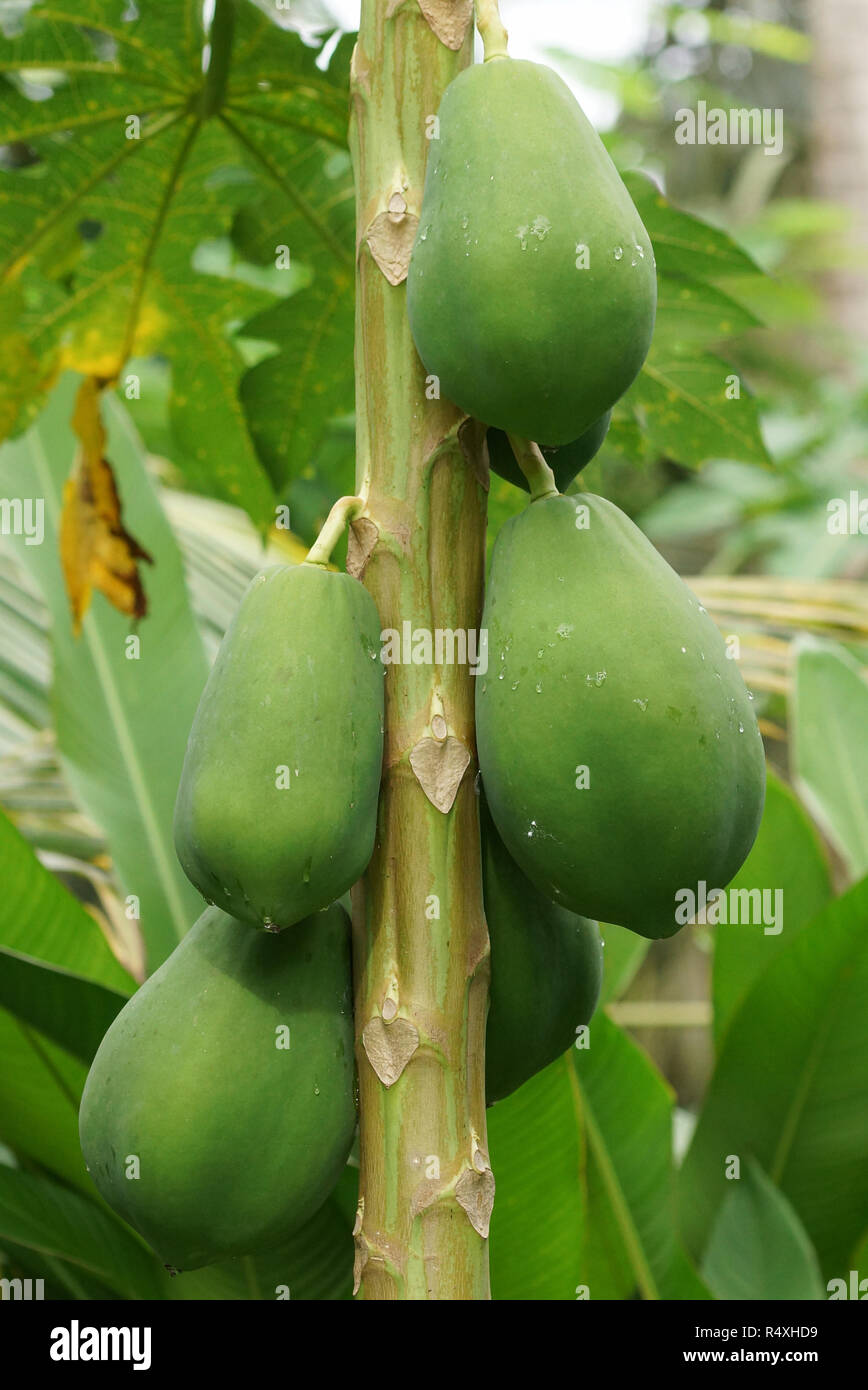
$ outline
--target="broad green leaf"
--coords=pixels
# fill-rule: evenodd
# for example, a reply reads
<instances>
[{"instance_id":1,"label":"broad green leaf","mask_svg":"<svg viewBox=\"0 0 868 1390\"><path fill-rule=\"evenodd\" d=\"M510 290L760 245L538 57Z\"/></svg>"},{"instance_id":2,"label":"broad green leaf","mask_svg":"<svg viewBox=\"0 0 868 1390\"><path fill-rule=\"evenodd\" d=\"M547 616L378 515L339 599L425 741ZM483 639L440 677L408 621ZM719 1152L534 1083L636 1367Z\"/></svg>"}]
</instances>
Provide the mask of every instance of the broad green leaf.
<instances>
[{"instance_id":1,"label":"broad green leaf","mask_svg":"<svg viewBox=\"0 0 868 1390\"><path fill-rule=\"evenodd\" d=\"M660 1282L660 1296L665 1301L713 1301L714 1295L693 1264L686 1251L679 1244L676 1248L672 1262Z\"/></svg>"},{"instance_id":2,"label":"broad green leaf","mask_svg":"<svg viewBox=\"0 0 868 1390\"><path fill-rule=\"evenodd\" d=\"M661 452L688 467L699 467L708 459L725 458L757 463L769 463L769 457L760 434L756 403L731 367L719 358L707 353L687 358L653 343L648 359L625 399L637 412L652 441Z\"/></svg>"},{"instance_id":3,"label":"broad green leaf","mask_svg":"<svg viewBox=\"0 0 868 1390\"><path fill-rule=\"evenodd\" d=\"M840 850L854 879L868 872L868 690L860 665L842 648L805 637L798 644L792 708L791 754L795 781L801 796L826 835Z\"/></svg>"},{"instance_id":4,"label":"broad green leaf","mask_svg":"<svg viewBox=\"0 0 868 1390\"><path fill-rule=\"evenodd\" d=\"M80 1151L78 1133L78 1106L86 1075L86 1067L5 1010L0 1008L0 1140L16 1152L29 1157L68 1182L87 1191L93 1190Z\"/></svg>"},{"instance_id":5,"label":"broad green leaf","mask_svg":"<svg viewBox=\"0 0 868 1390\"><path fill-rule=\"evenodd\" d=\"M849 1260L849 1268L860 1273L860 1279L865 1278L864 1293L868 1294L868 1229L863 1234L855 1247Z\"/></svg>"},{"instance_id":6,"label":"broad green leaf","mask_svg":"<svg viewBox=\"0 0 868 1390\"><path fill-rule=\"evenodd\" d=\"M163 1276L165 1286L163 1296L175 1300L228 1299L274 1300L288 1296L290 1300L315 1301L350 1300L352 1292L354 1248L351 1223L346 1220L336 1200L332 1197L308 1223L285 1243L272 1251L220 1263L170 1279L168 1275Z\"/></svg>"},{"instance_id":7,"label":"broad green leaf","mask_svg":"<svg viewBox=\"0 0 868 1390\"><path fill-rule=\"evenodd\" d=\"M585 1263L582 1282L589 1285L591 1299L628 1298L636 1290L644 1300L663 1297L663 1284L677 1256L671 1146L672 1093L645 1054L603 1014L597 1014L590 1025L590 1049L571 1054L581 1100L580 1114L587 1148L588 1213Z\"/></svg>"},{"instance_id":8,"label":"broad green leaf","mask_svg":"<svg viewBox=\"0 0 868 1390\"><path fill-rule=\"evenodd\" d=\"M637 172L629 172L621 175L639 211L653 244L658 271L664 274L687 277L692 280L716 279L732 274L742 274L753 271L757 276L762 274L751 258L729 235L670 205L665 197L649 178Z\"/></svg>"},{"instance_id":9,"label":"broad green leaf","mask_svg":"<svg viewBox=\"0 0 868 1390\"><path fill-rule=\"evenodd\" d=\"M51 613L55 666L53 695L58 745L65 773L76 798L105 835L124 894L137 898L150 970L158 966L201 912L201 901L178 865L172 842L173 807L188 734L207 670L202 644L189 607L179 551L145 471L142 447L123 408L110 401L108 454L122 483L126 524L155 559L145 576L150 612L138 627L139 650L129 651L129 621L96 595L79 640L74 639L60 569L56 532L63 486L73 455L73 440L68 424L76 381L67 376L57 387L39 421L24 437L0 449L0 485L9 496L45 498L45 537L42 545L28 546L20 535L4 541L35 576Z\"/></svg>"},{"instance_id":10,"label":"broad green leaf","mask_svg":"<svg viewBox=\"0 0 868 1390\"><path fill-rule=\"evenodd\" d=\"M5 815L0 812L0 861L3 865L3 894L0 900L0 949L8 949L128 995L135 987L132 979L115 959L95 920L42 864Z\"/></svg>"},{"instance_id":11,"label":"broad green leaf","mask_svg":"<svg viewBox=\"0 0 868 1390\"><path fill-rule=\"evenodd\" d=\"M246 259L258 265L270 266L278 262L278 248L288 248L290 268L300 263L316 271L352 270L355 226L355 190L349 154L319 141L300 141L274 172L274 190L254 202L245 203L234 216L232 231L232 242Z\"/></svg>"},{"instance_id":12,"label":"broad green leaf","mask_svg":"<svg viewBox=\"0 0 868 1390\"><path fill-rule=\"evenodd\" d=\"M74 1266L50 1255L43 1255L33 1248L17 1244L10 1240L0 1240L0 1273L7 1277L43 1279L44 1283L44 1298L49 1301L64 1301L68 1300L97 1301L118 1299L117 1293L78 1266Z\"/></svg>"},{"instance_id":13,"label":"broad green leaf","mask_svg":"<svg viewBox=\"0 0 868 1390\"><path fill-rule=\"evenodd\" d=\"M490 1108L488 1116L489 1150L497 1184L490 1239L492 1297L497 1300L573 1300L582 1278L582 1258L585 1220L584 1147L578 1123L577 1089L569 1058L561 1058L503 1101Z\"/></svg>"},{"instance_id":14,"label":"broad green leaf","mask_svg":"<svg viewBox=\"0 0 868 1390\"><path fill-rule=\"evenodd\" d=\"M0 1165L0 1244L8 1242L31 1249L38 1254L82 1271L130 1299L150 1299L163 1297L159 1269L153 1257L124 1225L94 1203L44 1178Z\"/></svg>"},{"instance_id":15,"label":"broad green leaf","mask_svg":"<svg viewBox=\"0 0 868 1390\"><path fill-rule=\"evenodd\" d=\"M319 273L310 286L253 319L244 328L245 335L274 342L281 349L249 370L242 381L241 396L258 452L278 490L313 458L333 417L352 411L354 397L353 340L354 308L351 273Z\"/></svg>"},{"instance_id":16,"label":"broad green leaf","mask_svg":"<svg viewBox=\"0 0 868 1390\"><path fill-rule=\"evenodd\" d=\"M759 321L754 314L727 294L710 284L661 274L658 278L658 299L655 343L659 349L663 344L676 350L695 350L696 346L709 347L740 334L758 325Z\"/></svg>"},{"instance_id":17,"label":"broad green leaf","mask_svg":"<svg viewBox=\"0 0 868 1390\"><path fill-rule=\"evenodd\" d=\"M763 818L753 849L729 888L781 895L783 930L767 932L762 925L719 925L710 929L714 938L713 998L715 1039L718 1049L733 1015L762 970L827 903L831 895L828 865L813 827L790 790L769 769Z\"/></svg>"},{"instance_id":18,"label":"broad green leaf","mask_svg":"<svg viewBox=\"0 0 868 1390\"><path fill-rule=\"evenodd\" d=\"M16 1018L37 1029L72 1055L89 1064L109 1026L126 1003L126 996L90 980L0 946L0 1006L9 1010Z\"/></svg>"},{"instance_id":19,"label":"broad green leaf","mask_svg":"<svg viewBox=\"0 0 868 1390\"><path fill-rule=\"evenodd\" d=\"M600 1005L617 1000L627 989L641 966L650 947L650 941L625 928L602 922L600 928L604 949L604 967L603 986Z\"/></svg>"},{"instance_id":20,"label":"broad green leaf","mask_svg":"<svg viewBox=\"0 0 868 1390\"><path fill-rule=\"evenodd\" d=\"M720 1209L712 1230L702 1267L703 1276L717 1299L750 1301L781 1300L821 1300L825 1294L815 1251L791 1205L765 1174L759 1164L749 1159L740 1178L729 1183L729 1192Z\"/></svg>"},{"instance_id":21,"label":"broad green leaf","mask_svg":"<svg viewBox=\"0 0 868 1390\"><path fill-rule=\"evenodd\" d=\"M244 370L244 359L228 333L229 322L240 321L265 300L266 295L243 284L206 275L193 276L185 266L177 285L154 273L151 286L151 304L165 329L159 347L170 358L172 385L168 411L172 429L172 458L191 490L241 505L261 529L274 521L274 498L271 482L255 452L254 441L238 397L238 382Z\"/></svg>"},{"instance_id":22,"label":"broad green leaf","mask_svg":"<svg viewBox=\"0 0 868 1390\"><path fill-rule=\"evenodd\" d=\"M690 1250L701 1255L728 1189L726 1167L734 1159L755 1158L793 1206L818 1254L824 1273L840 1271L868 1220L868 1055L865 1048L865 1000L868 995L868 879L831 904L770 961L731 1020L681 1175L680 1201L684 1231Z\"/></svg>"}]
</instances>

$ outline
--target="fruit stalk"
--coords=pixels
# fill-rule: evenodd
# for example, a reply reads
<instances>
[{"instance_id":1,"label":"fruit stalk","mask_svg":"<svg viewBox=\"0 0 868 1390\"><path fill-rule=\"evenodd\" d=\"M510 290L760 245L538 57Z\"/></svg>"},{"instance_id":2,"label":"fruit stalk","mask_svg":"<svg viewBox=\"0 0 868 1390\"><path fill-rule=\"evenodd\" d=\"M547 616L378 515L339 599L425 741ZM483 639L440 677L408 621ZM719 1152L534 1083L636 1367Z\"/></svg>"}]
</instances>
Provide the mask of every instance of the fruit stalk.
<instances>
[{"instance_id":1,"label":"fruit stalk","mask_svg":"<svg viewBox=\"0 0 868 1390\"><path fill-rule=\"evenodd\" d=\"M558 489L553 472L546 462L541 450L535 443L510 434L508 438L517 462L527 481L532 500L535 501L545 497L558 495Z\"/></svg>"},{"instance_id":2,"label":"fruit stalk","mask_svg":"<svg viewBox=\"0 0 868 1390\"><path fill-rule=\"evenodd\" d=\"M489 972L488 943L482 900L473 708L474 680L467 663L437 663L406 662L387 666L385 751L376 847L366 876L353 894L356 1045L360 1102L360 1188L356 1233L356 1282L366 1300L488 1299L487 1231L494 1186L487 1155L484 1089L484 1042ZM431 122L446 85L471 58L471 26L462 34L459 6L444 5L428 22L419 7L365 0L353 63L351 140L357 192L357 489L368 499L364 516L353 521L348 565L377 600L383 630L475 633L480 621L484 564L485 498L481 430L436 396L413 347L406 312L404 280L421 204Z\"/></svg>"},{"instance_id":3,"label":"fruit stalk","mask_svg":"<svg viewBox=\"0 0 868 1390\"><path fill-rule=\"evenodd\" d=\"M363 510L365 503L362 497L342 497L333 506L322 528L306 558L306 563L328 566L333 549L344 532L349 521Z\"/></svg>"},{"instance_id":4,"label":"fruit stalk","mask_svg":"<svg viewBox=\"0 0 868 1390\"><path fill-rule=\"evenodd\" d=\"M477 23L484 47L484 61L508 56L508 35L500 17L498 0L476 0Z\"/></svg>"}]
</instances>

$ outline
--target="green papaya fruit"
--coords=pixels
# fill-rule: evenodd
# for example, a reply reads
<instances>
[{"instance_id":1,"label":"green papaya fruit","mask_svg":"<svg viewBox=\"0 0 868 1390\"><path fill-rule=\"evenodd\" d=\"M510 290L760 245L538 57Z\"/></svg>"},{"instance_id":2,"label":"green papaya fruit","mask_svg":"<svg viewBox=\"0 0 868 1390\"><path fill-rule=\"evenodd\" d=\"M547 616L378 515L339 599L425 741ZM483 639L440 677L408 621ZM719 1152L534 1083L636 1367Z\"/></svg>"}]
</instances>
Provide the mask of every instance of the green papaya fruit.
<instances>
[{"instance_id":1,"label":"green papaya fruit","mask_svg":"<svg viewBox=\"0 0 868 1390\"><path fill-rule=\"evenodd\" d=\"M349 922L337 904L280 935L247 931L217 908L208 908L166 961L131 998L105 1035L87 1078L80 1110L80 1139L87 1167L103 1198L147 1240L169 1266L188 1271L222 1258L253 1253L279 1243L317 1211L339 1178L351 1146L355 1125L353 1042ZM138 1159L138 1175L130 1176L130 1155Z\"/></svg>"},{"instance_id":2,"label":"green papaya fruit","mask_svg":"<svg viewBox=\"0 0 868 1390\"><path fill-rule=\"evenodd\" d=\"M554 474L558 490L564 492L587 464L596 456L606 437L611 420L611 411L607 411L578 439L564 446L540 446L543 456ZM527 481L517 462L507 435L500 430L488 429L486 438L490 467L497 475L529 492Z\"/></svg>"},{"instance_id":3,"label":"green papaya fruit","mask_svg":"<svg viewBox=\"0 0 868 1390\"><path fill-rule=\"evenodd\" d=\"M747 690L715 624L638 528L614 504L590 494L537 500L503 527L495 542L483 619L491 655L488 675L476 682L478 758L491 815L508 850L539 890L574 912L627 927L649 938L670 936L683 922L675 896L679 891L726 887L753 845L762 813L765 779L763 745Z\"/></svg>"},{"instance_id":4,"label":"green papaya fruit","mask_svg":"<svg viewBox=\"0 0 868 1390\"><path fill-rule=\"evenodd\" d=\"M486 1098L491 1103L506 1097L566 1051L575 1040L577 1027L589 1022L599 999L602 984L603 954L598 925L560 907L542 895L523 874L505 848L481 798L480 811L482 835L484 904L491 945L491 982L486 1041Z\"/></svg>"},{"instance_id":5,"label":"green papaya fruit","mask_svg":"<svg viewBox=\"0 0 868 1390\"><path fill-rule=\"evenodd\" d=\"M603 146L566 84L549 67L503 56L466 69L447 87L439 111L439 136L431 142L419 227L411 257L408 280L408 314L416 347L427 372L439 378L441 392L471 416L503 431L554 446L575 441L624 394L641 368L651 342L656 306L656 273L652 245L633 202Z\"/></svg>"},{"instance_id":6,"label":"green papaya fruit","mask_svg":"<svg viewBox=\"0 0 868 1390\"><path fill-rule=\"evenodd\" d=\"M175 847L183 869L206 899L252 925L288 927L340 897L363 874L373 850L383 747L383 666L379 658L380 624L375 601L355 578L307 563L269 568L253 580L224 639L199 704L190 735L175 808Z\"/></svg>"}]
</instances>

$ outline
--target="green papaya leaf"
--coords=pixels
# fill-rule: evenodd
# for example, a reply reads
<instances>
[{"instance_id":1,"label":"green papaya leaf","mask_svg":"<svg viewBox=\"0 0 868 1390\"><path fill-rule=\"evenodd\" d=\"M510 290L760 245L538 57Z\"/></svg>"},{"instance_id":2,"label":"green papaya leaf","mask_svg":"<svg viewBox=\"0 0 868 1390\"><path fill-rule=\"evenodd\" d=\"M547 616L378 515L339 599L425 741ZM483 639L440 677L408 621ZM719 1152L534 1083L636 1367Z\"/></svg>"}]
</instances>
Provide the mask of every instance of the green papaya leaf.
<instances>
[{"instance_id":1,"label":"green papaya leaf","mask_svg":"<svg viewBox=\"0 0 868 1390\"><path fill-rule=\"evenodd\" d=\"M128 1228L94 1203L48 1179L0 1165L0 1245L10 1242L70 1267L73 1273L79 1269L130 1299L163 1298L159 1268L154 1258Z\"/></svg>"},{"instance_id":2,"label":"green papaya leaf","mask_svg":"<svg viewBox=\"0 0 868 1390\"><path fill-rule=\"evenodd\" d=\"M578 1122L576 1085L568 1057L560 1059L488 1111L489 1148L497 1186L490 1236L492 1297L497 1300L573 1300L581 1283L585 1220L584 1145Z\"/></svg>"},{"instance_id":3,"label":"green papaya leaf","mask_svg":"<svg viewBox=\"0 0 868 1390\"><path fill-rule=\"evenodd\" d=\"M245 335L274 342L280 350L251 368L242 379L241 397L260 458L264 461L277 490L315 456L333 417L352 411L354 400L353 341L354 308L352 270L348 269L333 273L321 272L307 288L263 312L244 326Z\"/></svg>"},{"instance_id":4,"label":"green papaya leaf","mask_svg":"<svg viewBox=\"0 0 868 1390\"><path fill-rule=\"evenodd\" d=\"M749 1159L742 1177L729 1183L729 1192L720 1208L712 1230L702 1267L703 1275L717 1299L750 1301L777 1300L822 1300L825 1294L816 1254L792 1206L768 1178L758 1163Z\"/></svg>"},{"instance_id":5,"label":"green papaya leaf","mask_svg":"<svg viewBox=\"0 0 868 1390\"><path fill-rule=\"evenodd\" d=\"M172 843L172 813L187 737L208 669L202 643L189 607L179 550L147 477L142 446L120 404L110 402L108 454L123 480L127 515L135 517L136 535L156 561L145 577L150 612L139 627L137 647L130 648L129 621L96 596L77 641L73 636L59 561L56 530L62 490L73 454L73 440L68 424L76 381L69 375L61 381L37 424L23 437L0 448L0 485L9 496L45 498L45 537L42 545L27 545L25 537L15 536L3 541L36 578L52 616L57 741L66 777L80 805L104 832L124 894L136 898L150 969L157 967L201 912L201 901L179 867Z\"/></svg>"},{"instance_id":6,"label":"green papaya leaf","mask_svg":"<svg viewBox=\"0 0 868 1390\"><path fill-rule=\"evenodd\" d=\"M707 347L738 335L759 324L759 320L752 312L715 286L700 281L659 274L658 279L658 298L655 342L659 349L664 343L669 350L695 351L696 346Z\"/></svg>"},{"instance_id":7,"label":"green papaya leaf","mask_svg":"<svg viewBox=\"0 0 868 1390\"><path fill-rule=\"evenodd\" d=\"M680 1201L683 1228L689 1248L698 1255L706 1248L714 1221L727 1193L727 1169L753 1156L793 1206L818 1254L824 1273L839 1272L868 1221L868 1061L864 1046L865 997L868 992L868 878L826 908L768 963L729 1023L690 1149L681 1170Z\"/></svg>"},{"instance_id":8,"label":"green papaya leaf","mask_svg":"<svg viewBox=\"0 0 868 1390\"><path fill-rule=\"evenodd\" d=\"M760 434L756 404L736 372L724 361L709 353L686 357L673 352L663 343L658 347L655 341L642 370L625 398L625 402L635 408L656 449L688 467L699 467L709 459L726 458L755 463L769 463L770 459Z\"/></svg>"},{"instance_id":9,"label":"green papaya leaf","mask_svg":"<svg viewBox=\"0 0 868 1390\"><path fill-rule=\"evenodd\" d=\"M230 337L235 326L263 306L261 292L234 280L231 292L197 275L194 254L200 243L229 234L237 209L274 188L319 229L328 219L293 183L293 162L308 145L346 146L349 42L344 39L325 72L298 34L277 26L251 3L216 0L210 30L205 33L201 3L130 6L123 0L74 0L61 11L47 3L22 9L18 34L0 38L0 114L0 144L25 145L35 158L3 176L0 294L12 312L10 341L18 340L17 361L33 363L29 391L17 376L8 418L17 404L32 405L62 363L106 380L120 376L129 357L161 352L173 363L173 417L181 435L177 460L192 484L242 504L260 525L273 519L273 488L259 461L236 392L244 363ZM20 76L38 69L43 99L33 100ZM21 286L17 309L12 288Z\"/></svg>"},{"instance_id":10,"label":"green papaya leaf","mask_svg":"<svg viewBox=\"0 0 868 1390\"><path fill-rule=\"evenodd\" d=\"M841 852L854 879L868 872L868 743L865 733L868 722L868 690L860 664L842 648L807 637L799 639L793 690L791 752L794 776L798 790L821 829Z\"/></svg>"},{"instance_id":11,"label":"green papaya leaf","mask_svg":"<svg viewBox=\"0 0 868 1390\"><path fill-rule=\"evenodd\" d=\"M746 862L728 887L732 890L775 894L783 913L781 930L748 925L720 925L711 929L714 939L713 999L715 1040L718 1049L736 1010L763 969L825 905L831 897L829 871L819 840L810 822L791 791L769 770L767 776L766 802L758 837Z\"/></svg>"},{"instance_id":12,"label":"green papaya leaf","mask_svg":"<svg viewBox=\"0 0 868 1390\"><path fill-rule=\"evenodd\" d=\"M135 988L135 983L114 957L95 920L43 865L6 816L0 812L0 856L4 871L4 889L0 906L0 949L9 950L127 995ZM3 972L0 966L0 991Z\"/></svg>"},{"instance_id":13,"label":"green papaya leaf","mask_svg":"<svg viewBox=\"0 0 868 1390\"><path fill-rule=\"evenodd\" d=\"M762 273L749 255L726 233L671 205L650 178L638 172L626 172L622 177L639 211L653 244L658 271L695 280L717 279L731 274Z\"/></svg>"},{"instance_id":14,"label":"green papaya leaf","mask_svg":"<svg viewBox=\"0 0 868 1390\"><path fill-rule=\"evenodd\" d=\"M234 216L231 235L233 244L246 260L261 266L274 266L278 247L288 248L290 267L301 264L309 269L333 274L342 269L352 269L354 254L355 212L355 190L349 154L319 140L300 142L288 161L275 171L274 189L253 202L245 203Z\"/></svg>"},{"instance_id":15,"label":"green papaya leaf","mask_svg":"<svg viewBox=\"0 0 868 1390\"><path fill-rule=\"evenodd\" d=\"M0 1141L20 1155L26 1155L74 1186L93 1191L80 1150L78 1132L78 1105L86 1077L86 1067L21 1020L0 1007Z\"/></svg>"},{"instance_id":16,"label":"green papaya leaf","mask_svg":"<svg viewBox=\"0 0 868 1390\"><path fill-rule=\"evenodd\" d=\"M0 947L0 1005L84 1062L91 1061L107 1029L126 1001L126 995L28 956Z\"/></svg>"}]
</instances>

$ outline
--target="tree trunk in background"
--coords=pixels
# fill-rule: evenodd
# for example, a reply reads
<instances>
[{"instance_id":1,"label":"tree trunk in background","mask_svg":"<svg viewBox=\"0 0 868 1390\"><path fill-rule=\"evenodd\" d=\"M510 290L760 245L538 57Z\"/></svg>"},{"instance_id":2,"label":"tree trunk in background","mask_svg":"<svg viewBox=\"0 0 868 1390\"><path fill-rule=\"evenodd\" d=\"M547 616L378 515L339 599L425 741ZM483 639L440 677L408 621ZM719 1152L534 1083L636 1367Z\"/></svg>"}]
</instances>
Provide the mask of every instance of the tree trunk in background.
<instances>
[{"instance_id":1,"label":"tree trunk in background","mask_svg":"<svg viewBox=\"0 0 868 1390\"><path fill-rule=\"evenodd\" d=\"M868 3L864 0L810 0L809 16L816 51L813 69L813 179L817 194L851 209L853 224L845 238L846 262L827 277L830 306L837 322L863 344L868 343Z\"/></svg>"}]
</instances>

